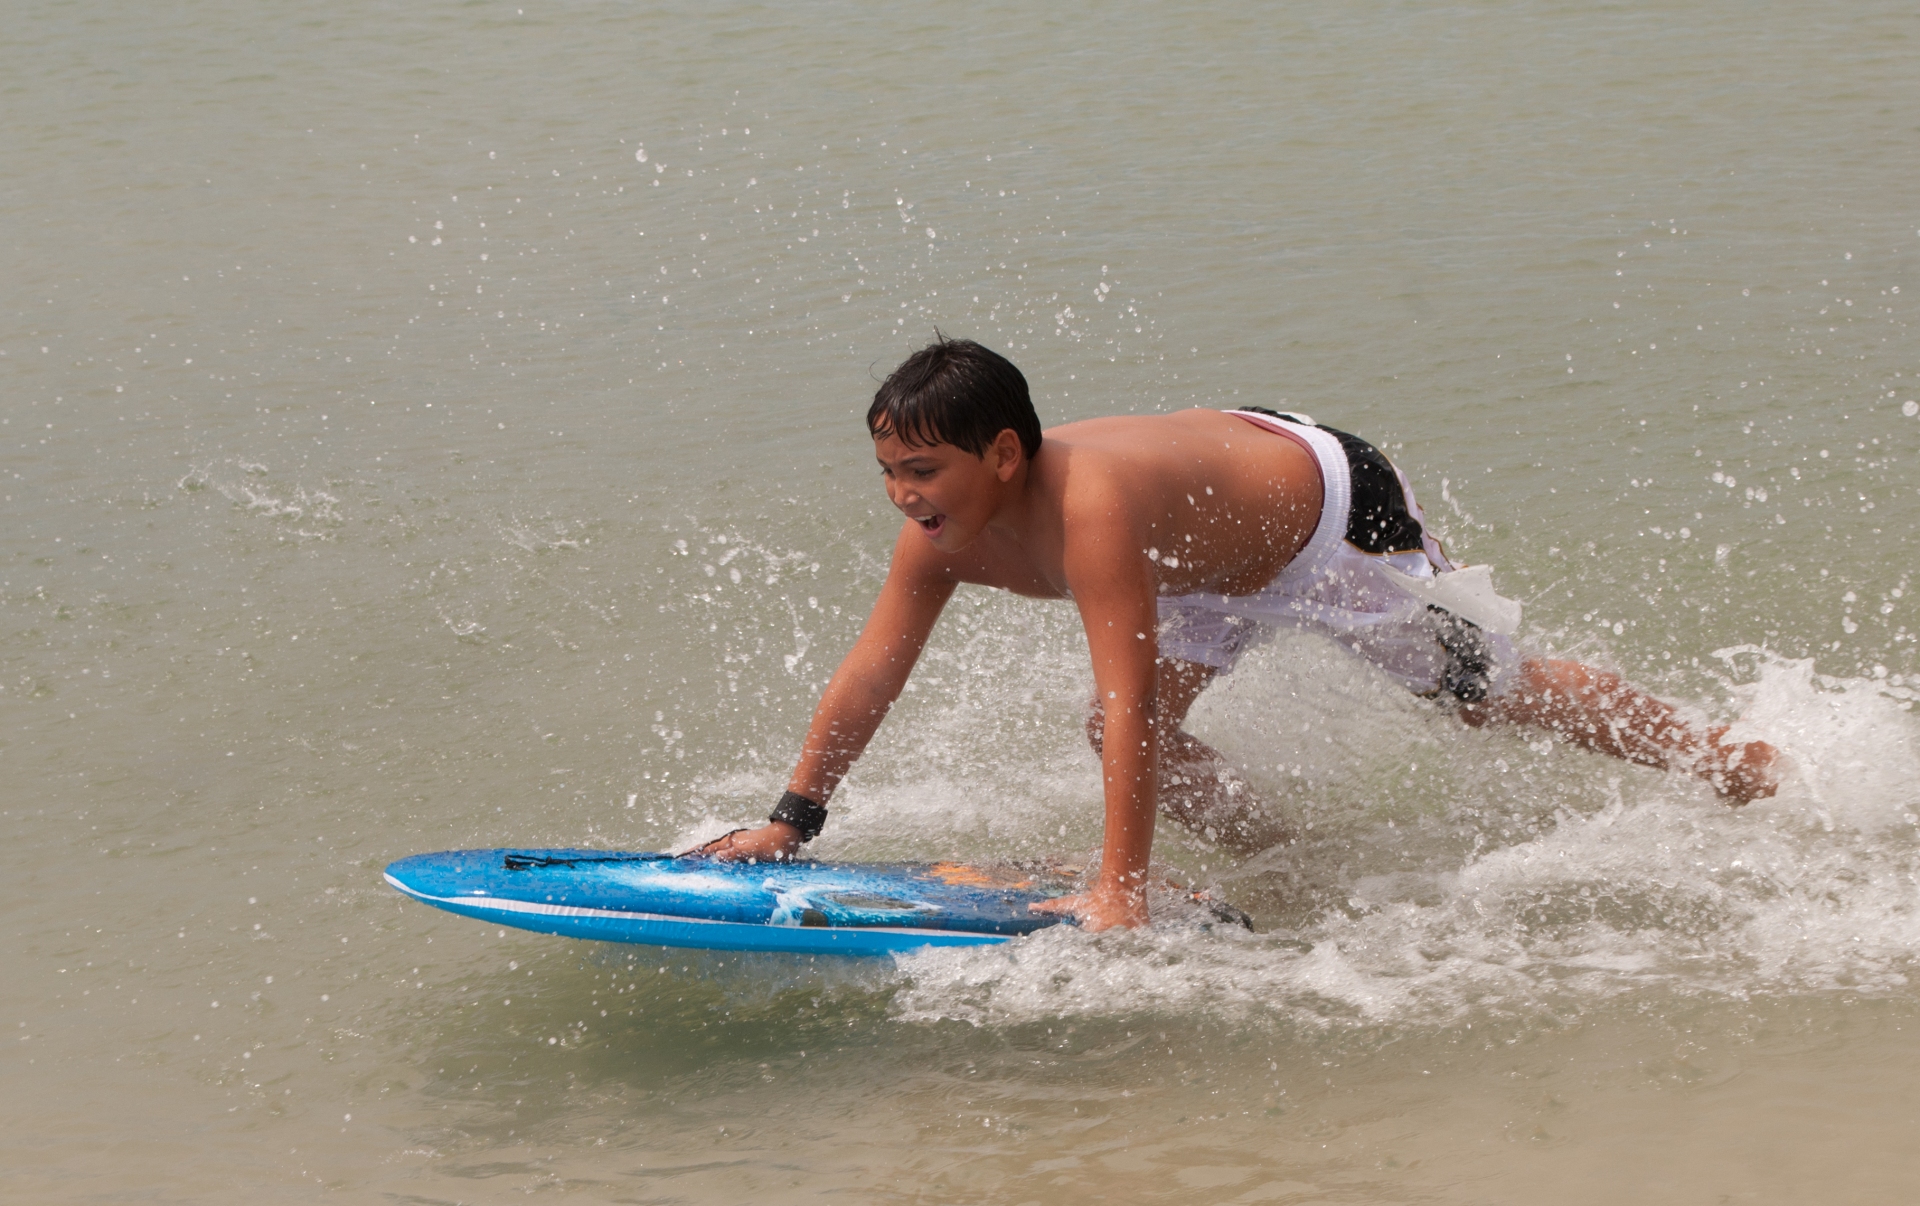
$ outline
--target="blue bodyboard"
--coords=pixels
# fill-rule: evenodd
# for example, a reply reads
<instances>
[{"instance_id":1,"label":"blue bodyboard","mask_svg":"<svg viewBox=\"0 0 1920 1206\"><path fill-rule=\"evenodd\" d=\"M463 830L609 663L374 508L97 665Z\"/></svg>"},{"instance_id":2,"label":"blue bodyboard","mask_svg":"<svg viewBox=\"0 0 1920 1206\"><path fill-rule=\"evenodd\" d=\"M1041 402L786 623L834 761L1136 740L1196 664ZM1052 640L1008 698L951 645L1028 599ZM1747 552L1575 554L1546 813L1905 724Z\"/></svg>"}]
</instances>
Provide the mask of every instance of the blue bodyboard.
<instances>
[{"instance_id":1,"label":"blue bodyboard","mask_svg":"<svg viewBox=\"0 0 1920 1206\"><path fill-rule=\"evenodd\" d=\"M806 862L749 864L648 853L563 849L486 849L419 854L391 863L384 876L395 889L432 906L500 925L581 939L721 950L876 956L928 947L999 943L1064 920L1028 910L1030 904L1074 892L1080 884L1073 870L1055 867Z\"/></svg>"}]
</instances>

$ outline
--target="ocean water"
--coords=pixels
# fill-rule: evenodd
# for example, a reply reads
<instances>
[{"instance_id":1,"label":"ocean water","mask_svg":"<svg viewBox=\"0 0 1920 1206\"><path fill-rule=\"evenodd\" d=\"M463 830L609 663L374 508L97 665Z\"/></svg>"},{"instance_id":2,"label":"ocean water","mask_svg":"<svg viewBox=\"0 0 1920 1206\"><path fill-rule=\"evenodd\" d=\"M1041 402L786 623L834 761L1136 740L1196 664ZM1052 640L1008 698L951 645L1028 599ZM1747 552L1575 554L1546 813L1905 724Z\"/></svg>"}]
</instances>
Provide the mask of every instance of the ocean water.
<instances>
[{"instance_id":1,"label":"ocean water","mask_svg":"<svg viewBox=\"0 0 1920 1206\"><path fill-rule=\"evenodd\" d=\"M1916 749L1920 196L1920 14L1894 4L851 5L496 3L135 6L26 2L0 32L0 304L0 1021L0 1196L24 1202L518 1201L535 1194L605 1202L1889 1202L1920 1190L1912 1133L1920 1055L1920 749ZM1729 811L1701 784L1597 758L1537 733L1471 730L1310 637L1276 638L1200 701L1192 720L1305 835L1296 845L1240 857L1163 827L1157 857L1253 913L1258 931L1046 932L1003 947L866 962L759 958L568 943L427 911L380 882L388 860L457 845L679 846L763 816L782 785L813 703L880 583L893 529L859 418L878 378L937 329L1001 348L1028 373L1043 419L1282 401L1380 443L1408 472L1449 548L1524 602L1530 644L1612 667L1706 720L1779 743L1797 767L1777 798ZM1084 855L1099 843L1098 771L1080 733L1090 674L1070 610L962 591L900 705L839 796L820 853L861 859Z\"/></svg>"}]
</instances>

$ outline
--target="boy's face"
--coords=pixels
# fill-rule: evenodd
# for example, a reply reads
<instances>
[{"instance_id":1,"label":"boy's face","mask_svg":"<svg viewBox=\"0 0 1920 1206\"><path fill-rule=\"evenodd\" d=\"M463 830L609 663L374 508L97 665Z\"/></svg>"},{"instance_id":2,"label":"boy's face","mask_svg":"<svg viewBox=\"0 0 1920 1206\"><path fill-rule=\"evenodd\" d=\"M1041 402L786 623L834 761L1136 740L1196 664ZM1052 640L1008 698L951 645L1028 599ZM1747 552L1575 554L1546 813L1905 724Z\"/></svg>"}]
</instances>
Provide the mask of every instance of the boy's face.
<instances>
[{"instance_id":1,"label":"boy's face","mask_svg":"<svg viewBox=\"0 0 1920 1206\"><path fill-rule=\"evenodd\" d=\"M1016 470L1019 446L1017 436L1007 430L983 456L975 456L952 444L907 445L892 434L874 441L888 499L943 552L956 552L971 544L999 508L1005 486Z\"/></svg>"}]
</instances>

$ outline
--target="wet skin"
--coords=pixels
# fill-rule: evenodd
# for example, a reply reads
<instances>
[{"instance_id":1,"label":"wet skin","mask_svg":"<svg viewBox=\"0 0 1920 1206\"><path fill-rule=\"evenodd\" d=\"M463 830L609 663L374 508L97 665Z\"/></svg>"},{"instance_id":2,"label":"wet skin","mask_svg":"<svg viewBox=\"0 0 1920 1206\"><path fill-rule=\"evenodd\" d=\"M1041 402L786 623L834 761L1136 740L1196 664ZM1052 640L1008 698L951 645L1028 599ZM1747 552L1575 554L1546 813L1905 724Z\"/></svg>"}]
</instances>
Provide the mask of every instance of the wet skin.
<instances>
[{"instance_id":1,"label":"wet skin","mask_svg":"<svg viewBox=\"0 0 1920 1206\"><path fill-rule=\"evenodd\" d=\"M1128 586L1171 595L1208 591L1239 596L1264 588L1310 539L1321 510L1321 486L1317 464L1299 445L1223 412L1197 409L1168 415L1102 418L1048 430L1039 453L1024 465L1011 432L978 459L951 445L909 446L892 436L874 443L889 499L910 521L902 536L918 531L930 546L898 545L895 554L912 553L917 577L983 584L1038 598L1075 597L1115 576L1106 562L1129 562ZM1090 556L1075 557L1068 543L1095 542Z\"/></svg>"},{"instance_id":2,"label":"wet skin","mask_svg":"<svg viewBox=\"0 0 1920 1206\"><path fill-rule=\"evenodd\" d=\"M1168 415L1095 419L1049 430L1031 460L1008 429L979 457L951 445L909 445L891 434L874 442L888 498L905 516L888 575L867 625L822 695L788 790L825 802L901 691L944 605L961 582L1075 602L1088 635L1097 690L1087 732L1102 762L1106 823L1100 874L1090 892L1034 907L1071 914L1088 930L1145 923L1144 887L1156 808L1213 839L1241 849L1261 849L1289 837L1220 754L1178 727L1215 672L1205 667L1158 658L1156 598L1205 591L1239 596L1264 588L1310 539L1321 510L1318 466L1300 446L1221 411L1191 410ZM1461 712L1468 724L1511 723L1544 727L1591 750L1706 777L1734 804L1774 793L1776 751L1766 743L1722 744L1723 729L1697 735L1670 708L1607 673L1569 662L1529 657L1508 697ZM801 845L795 826L775 822L711 841L697 852L721 858L783 858Z\"/></svg>"},{"instance_id":3,"label":"wet skin","mask_svg":"<svg viewBox=\"0 0 1920 1206\"><path fill-rule=\"evenodd\" d=\"M1143 887L1153 830L1158 773L1156 597L1201 590L1243 595L1266 585L1310 539L1321 510L1318 466L1300 446L1222 412L1196 409L1169 415L1095 419L1051 429L1030 460L1012 430L1003 431L981 457L950 445L911 445L890 434L874 443L888 498L906 517L885 583L866 627L824 693L789 789L825 801L902 689L941 610L959 583L976 583L1041 598L1072 598L1086 627L1103 718L1102 764L1107 817L1101 871L1089 894L1050 903L1092 929L1146 921ZM781 857L799 837L791 826L778 823L723 839L710 852L723 857Z\"/></svg>"}]
</instances>

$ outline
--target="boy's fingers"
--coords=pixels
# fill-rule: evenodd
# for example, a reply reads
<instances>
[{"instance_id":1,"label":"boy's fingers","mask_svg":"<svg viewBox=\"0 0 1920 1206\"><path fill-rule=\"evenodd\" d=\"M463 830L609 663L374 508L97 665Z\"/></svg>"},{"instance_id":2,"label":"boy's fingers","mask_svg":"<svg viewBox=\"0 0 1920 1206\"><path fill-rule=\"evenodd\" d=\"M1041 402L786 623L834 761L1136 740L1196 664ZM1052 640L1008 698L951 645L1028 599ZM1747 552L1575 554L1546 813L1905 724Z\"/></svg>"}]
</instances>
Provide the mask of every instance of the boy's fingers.
<instances>
[{"instance_id":1,"label":"boy's fingers","mask_svg":"<svg viewBox=\"0 0 1920 1206\"><path fill-rule=\"evenodd\" d=\"M1094 892L1076 894L1030 904L1029 910L1036 913L1066 915L1085 931L1096 932L1116 927L1132 927L1146 925L1149 920L1143 896L1114 902L1102 901Z\"/></svg>"},{"instance_id":2,"label":"boy's fingers","mask_svg":"<svg viewBox=\"0 0 1920 1206\"><path fill-rule=\"evenodd\" d=\"M718 854L730 848L736 835L747 832L744 827L732 830L727 833L682 853L679 857L704 857Z\"/></svg>"},{"instance_id":3,"label":"boy's fingers","mask_svg":"<svg viewBox=\"0 0 1920 1206\"><path fill-rule=\"evenodd\" d=\"M1075 894L1029 904L1029 910L1036 913L1055 914L1059 913L1076 914L1086 901L1084 894Z\"/></svg>"}]
</instances>

